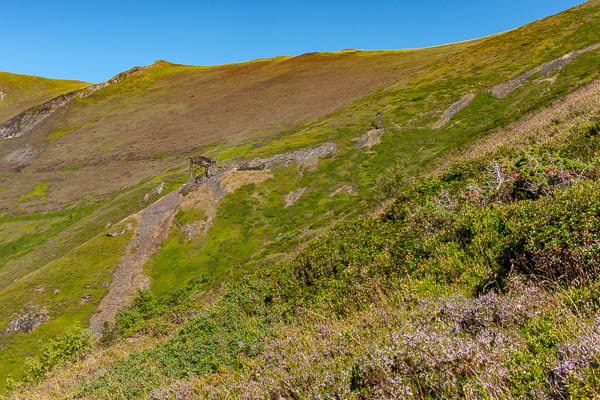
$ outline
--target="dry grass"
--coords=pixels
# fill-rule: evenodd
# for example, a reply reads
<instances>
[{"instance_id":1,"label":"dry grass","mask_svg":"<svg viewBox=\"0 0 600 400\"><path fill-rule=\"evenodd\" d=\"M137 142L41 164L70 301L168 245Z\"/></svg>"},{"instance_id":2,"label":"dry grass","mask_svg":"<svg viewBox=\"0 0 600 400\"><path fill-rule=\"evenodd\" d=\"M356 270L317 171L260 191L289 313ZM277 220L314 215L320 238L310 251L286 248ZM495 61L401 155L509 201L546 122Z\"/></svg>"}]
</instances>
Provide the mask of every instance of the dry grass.
<instances>
[{"instance_id":1,"label":"dry grass","mask_svg":"<svg viewBox=\"0 0 600 400\"><path fill-rule=\"evenodd\" d=\"M108 348L97 348L82 361L73 365L68 368L58 369L40 385L36 387L24 387L19 390L19 394L11 398L17 400L33 399L40 400L68 399L73 398L70 394L70 389L75 387L81 382L96 374L102 370L103 366L116 360L125 359L132 352L137 351L141 351L157 344L166 339L147 336L140 336L122 340Z\"/></svg>"}]
</instances>

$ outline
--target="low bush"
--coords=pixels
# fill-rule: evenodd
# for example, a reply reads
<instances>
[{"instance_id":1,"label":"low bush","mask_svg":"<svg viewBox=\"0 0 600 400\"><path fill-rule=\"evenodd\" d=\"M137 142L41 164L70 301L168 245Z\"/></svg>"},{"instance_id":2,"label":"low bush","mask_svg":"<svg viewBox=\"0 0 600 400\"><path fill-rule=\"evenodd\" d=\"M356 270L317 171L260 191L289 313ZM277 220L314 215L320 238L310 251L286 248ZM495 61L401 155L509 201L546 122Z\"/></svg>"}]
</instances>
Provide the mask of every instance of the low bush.
<instances>
[{"instance_id":1,"label":"low bush","mask_svg":"<svg viewBox=\"0 0 600 400\"><path fill-rule=\"evenodd\" d=\"M45 377L47 373L53 369L73 362L81 358L91 347L92 341L91 336L77 325L67 330L64 335L49 340L41 345L38 355L26 361L27 368L25 380L36 382Z\"/></svg>"}]
</instances>

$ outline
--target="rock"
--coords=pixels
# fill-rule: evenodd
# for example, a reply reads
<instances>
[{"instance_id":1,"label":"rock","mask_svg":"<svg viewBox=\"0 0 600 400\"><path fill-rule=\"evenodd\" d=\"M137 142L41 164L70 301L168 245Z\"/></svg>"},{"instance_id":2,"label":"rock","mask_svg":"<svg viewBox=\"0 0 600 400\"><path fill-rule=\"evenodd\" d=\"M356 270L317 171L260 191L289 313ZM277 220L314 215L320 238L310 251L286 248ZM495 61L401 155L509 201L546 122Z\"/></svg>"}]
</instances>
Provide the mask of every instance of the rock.
<instances>
[{"instance_id":1,"label":"rock","mask_svg":"<svg viewBox=\"0 0 600 400\"><path fill-rule=\"evenodd\" d=\"M237 170L257 170L268 169L274 166L282 166L286 169L290 163L303 163L318 162L319 158L323 157L330 154L336 154L337 149L334 143L326 143L325 144L315 147L303 150L299 150L286 153L277 154L268 158L259 158L238 166Z\"/></svg>"},{"instance_id":2,"label":"rock","mask_svg":"<svg viewBox=\"0 0 600 400\"><path fill-rule=\"evenodd\" d=\"M114 237L122 235L126 233L127 229L124 229L120 231L116 231L109 233L107 233L106 236L110 237Z\"/></svg>"},{"instance_id":3,"label":"rock","mask_svg":"<svg viewBox=\"0 0 600 400\"><path fill-rule=\"evenodd\" d=\"M111 225L110 221L109 223L106 224L104 228L104 229L108 229Z\"/></svg>"},{"instance_id":4,"label":"rock","mask_svg":"<svg viewBox=\"0 0 600 400\"><path fill-rule=\"evenodd\" d=\"M459 100L450 106L450 108L444 112L439 121L434 124L434 128L438 129L445 125L449 121L460 111L465 108L475 99L476 95L473 93L468 93Z\"/></svg>"},{"instance_id":5,"label":"rock","mask_svg":"<svg viewBox=\"0 0 600 400\"><path fill-rule=\"evenodd\" d=\"M566 54L532 69L524 72L518 76L506 82L501 83L493 87L490 91L493 95L499 99L501 99L507 96L528 80L532 76L539 72L547 76L555 73L561 70L565 66L571 63L576 58L581 55L600 48L600 43L596 43L583 49Z\"/></svg>"},{"instance_id":6,"label":"rock","mask_svg":"<svg viewBox=\"0 0 600 400\"><path fill-rule=\"evenodd\" d=\"M54 289L53 293L55 294L59 294L60 293L60 289Z\"/></svg>"},{"instance_id":7,"label":"rock","mask_svg":"<svg viewBox=\"0 0 600 400\"><path fill-rule=\"evenodd\" d=\"M263 170L265 167L265 165L261 164L254 165L248 164L243 164L237 167L238 172L239 171L250 171Z\"/></svg>"},{"instance_id":8,"label":"rock","mask_svg":"<svg viewBox=\"0 0 600 400\"><path fill-rule=\"evenodd\" d=\"M28 305L23 308L23 314L19 315L13 315L13 319L9 322L4 334L5 335L16 333L27 333L32 331L37 328L41 324L49 320L49 316L45 307L40 307L36 305Z\"/></svg>"},{"instance_id":9,"label":"rock","mask_svg":"<svg viewBox=\"0 0 600 400\"><path fill-rule=\"evenodd\" d=\"M7 96L7 93L3 91L0 90L0 102L4 100Z\"/></svg>"},{"instance_id":10,"label":"rock","mask_svg":"<svg viewBox=\"0 0 600 400\"><path fill-rule=\"evenodd\" d=\"M36 155L36 151L29 145L15 150L6 155L4 158L7 162L16 166L21 167L25 165Z\"/></svg>"},{"instance_id":11,"label":"rock","mask_svg":"<svg viewBox=\"0 0 600 400\"><path fill-rule=\"evenodd\" d=\"M151 191L145 194L143 201L146 202L150 199L149 198L155 195L160 195L162 192L164 188L164 182L161 182L160 185L155 188Z\"/></svg>"},{"instance_id":12,"label":"rock","mask_svg":"<svg viewBox=\"0 0 600 400\"><path fill-rule=\"evenodd\" d=\"M44 286L41 286L37 287L34 291L34 293L39 294L43 293L45 289Z\"/></svg>"},{"instance_id":13,"label":"rock","mask_svg":"<svg viewBox=\"0 0 600 400\"><path fill-rule=\"evenodd\" d=\"M351 185L343 185L337 189L332 193L328 196L332 197L338 194L352 194L354 189L353 188Z\"/></svg>"},{"instance_id":14,"label":"rock","mask_svg":"<svg viewBox=\"0 0 600 400\"><path fill-rule=\"evenodd\" d=\"M370 148L375 145L380 144L381 136L385 133L384 129L375 129L369 131L360 137L358 139L358 143L357 148L361 148L366 147Z\"/></svg>"},{"instance_id":15,"label":"rock","mask_svg":"<svg viewBox=\"0 0 600 400\"><path fill-rule=\"evenodd\" d=\"M284 199L285 203L286 203L284 207L287 208L294 204L308 189L307 187L304 187L297 190L287 194Z\"/></svg>"},{"instance_id":16,"label":"rock","mask_svg":"<svg viewBox=\"0 0 600 400\"><path fill-rule=\"evenodd\" d=\"M92 295L88 293L86 293L81 297L80 304L83 303L87 302L92 299Z\"/></svg>"}]
</instances>

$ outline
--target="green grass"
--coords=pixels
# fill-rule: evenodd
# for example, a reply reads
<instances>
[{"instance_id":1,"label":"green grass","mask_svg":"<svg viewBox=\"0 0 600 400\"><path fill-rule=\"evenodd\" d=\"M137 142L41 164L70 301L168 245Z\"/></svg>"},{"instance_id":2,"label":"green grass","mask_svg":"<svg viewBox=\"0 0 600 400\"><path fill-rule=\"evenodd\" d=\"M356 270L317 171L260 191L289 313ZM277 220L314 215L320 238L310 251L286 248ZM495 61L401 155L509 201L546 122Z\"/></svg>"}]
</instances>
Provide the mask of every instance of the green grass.
<instances>
[{"instance_id":1,"label":"green grass","mask_svg":"<svg viewBox=\"0 0 600 400\"><path fill-rule=\"evenodd\" d=\"M512 295L506 284L509 277L536 278L553 282L546 302L583 299L571 309L548 307L520 317L506 332L518 335L508 357L493 362L524 373L502 375L502 389L514 397L525 396L532 387L547 391L547 373L559 359L557 346L576 339L579 331L561 325L565 314L579 318L579 326L586 323L587 313L598 314L594 306L584 305L595 290L593 275L583 284L580 273L592 273L598 265L597 248L588 248L588 239L599 237L598 223L600 205L597 155L600 150L597 122L547 144L534 144L511 150L504 149L482 159L455 165L441 176L423 179L401 187L398 198L380 219L350 219L308 245L295 259L226 285L222 296L189 321L165 342L112 363L109 368L78 386L78 395L93 398L134 398L144 396L159 385L196 376L207 379L194 390L236 386L233 398L250 383L260 379L256 370L277 380L302 375L305 379L291 379L286 387L294 393L315 393L315 384L331 373L340 378L321 390L332 390L338 385L354 387L351 395L358 398L386 380L378 374L362 383L351 383L343 372L364 362L365 355L377 356L369 351L371 343L377 343L377 333L387 337L389 330L408 333L425 324L436 330L443 322L429 323L440 310L414 315L399 314L439 297L449 305L460 295L476 299L493 287ZM506 202L497 197L503 190L485 192L491 203L483 206L478 199L466 196L474 184L483 187L490 176L486 169L491 159L555 191L552 195L519 193L520 181L506 184L518 197ZM483 376L467 368L435 370L435 362L419 365L419 374L429 374L425 386L418 376L407 374L404 381L436 397L432 381L456 375L458 391ZM542 177L561 162L591 173L568 188L554 187ZM329 364L319 354L320 343L331 329L343 352L324 346L337 361ZM565 390L595 391L597 364L591 362L589 379ZM286 363L298 352L316 359L309 365L280 364L277 357L284 353ZM563 256L564 270L558 272L533 255ZM567 260L583 251L589 272L582 271ZM531 175L530 164L520 162L526 156L539 162L539 175ZM456 205L444 206L438 199L444 190ZM278 390L268 384L259 388L265 396ZM485 319L472 322L492 325L497 335L506 333ZM404 370L386 370L382 365L380 374L404 374ZM459 341L461 336L449 329L442 334ZM287 332L297 335L298 340L284 341ZM524 264L517 263L521 255L528 255ZM534 309L535 305L525 302L519 306ZM173 315L186 310L178 306ZM452 395L462 397L460 390ZM386 330L377 330L384 323Z\"/></svg>"},{"instance_id":2,"label":"green grass","mask_svg":"<svg viewBox=\"0 0 600 400\"><path fill-rule=\"evenodd\" d=\"M0 376L22 377L24 372L23 358L34 356L43 342L64 332L65 328L77 324L88 326L89 318L108 289L103 285L110 281L115 267L131 237L131 232L118 237L108 237L103 234L105 225L109 222L114 223L136 212L147 204L143 202L143 196L163 180L165 184L163 195L179 187L185 180L185 176L176 172L168 172L113 194L101 202L49 213L36 213L28 215L16 215L4 214L0 216L0 227L3 241L0 245L0 326L2 331L14 312L20 312L23 306L32 301L49 309L52 319L31 333L0 337ZM85 292L93 295L90 302L78 303ZM42 294L31 296L40 285L45 288ZM6 381L2 378L0 387L4 387ZM112 225L109 229L116 229L120 227ZM54 295L54 289L58 289L60 293Z\"/></svg>"},{"instance_id":3,"label":"green grass","mask_svg":"<svg viewBox=\"0 0 600 400\"><path fill-rule=\"evenodd\" d=\"M24 372L23 360L36 354L39 347L45 339L57 336L67 328L79 324L87 326L89 318L98 305L102 297L108 292L104 284L111 281L112 274L131 237L131 232L124 235L116 237L98 236L75 249L65 256L50 263L8 287L0 291L0 304L3 304L0 319L3 323L0 329L4 330L7 323L13 313L20 313L24 305L33 303L47 308L52 319L29 334L16 334L0 337L2 348L0 352L0 375L20 379ZM84 294L89 294L93 297L89 302L80 303ZM35 288L44 287L43 293L35 293Z\"/></svg>"},{"instance_id":4,"label":"green grass","mask_svg":"<svg viewBox=\"0 0 600 400\"><path fill-rule=\"evenodd\" d=\"M272 169L273 179L246 185L225 196L218 205L217 215L206 235L189 240L175 227L145 268L152 280L151 295L164 302L201 275L203 290L224 288L224 298L162 345L112 365L106 373L85 384L86 395L137 397L156 385L193 374L216 373L222 368L243 369L242 357L257 357L282 322L294 317L296 306L343 318L375 301L373 282L388 285L409 285L419 294L438 295L453 290L473 297L490 281L502 288L507 272L501 258L511 251L540 251L543 243L578 246L576 227L596 228L585 224L592 214L573 215L570 207L584 205L586 195L596 190L597 183L585 183L564 192L564 198L524 198L516 205L481 207L467 205L456 215L435 205L435 199L442 190L465 195L464 188L485 178L479 163L458 166L440 180L423 178L446 157L491 132L545 106L598 76L599 50L579 57L559 73L554 84L536 82L534 77L501 101L486 92L489 88L539 64L599 41L598 5L590 9L573 11L511 32L461 45L461 51L422 67L407 80L372 93L343 109L275 136L257 135L250 143L222 143L201 149L218 159L238 161L277 154L331 142L337 144L337 154L324 157L311 169L293 165ZM70 244L86 245L105 225L139 209L142 197L165 176L146 181L83 211L72 223L73 231L60 240L64 250ZM125 98L153 90L153 79L196 69L163 63L81 101L92 105L120 95ZM67 226L55 221L57 228L28 232L3 259L12 261L48 240ZM386 220L355 220L398 191L393 185L404 182L404 174L424 179L401 192L399 201L386 212ZM370 150L357 148L355 139L371 128L377 109L384 109L385 133L380 144ZM478 93L476 99L441 129L430 128L447 107L468 92ZM63 309L47 330L40 329L39 339L60 331L54 321L84 322L90 311L86 307ZM193 207L178 212L174 222L179 225L205 220L205 213ZM111 269L86 253L75 253L72 261L90 266L88 272ZM349 220L307 247L290 264L278 264L278 260L290 258L330 225L343 220ZM544 213L552 212L564 219L547 224L548 236L533 234L540 231ZM292 206L285 208L284 196L303 187L309 189ZM181 172L169 184L168 192L185 180ZM242 277L259 270L266 274L245 281ZM0 355L7 358L17 348L8 346ZM139 313L146 324L156 313ZM250 343L242 355L236 342ZM352 187L352 192L334 194L340 187ZM35 352L35 345L23 345L23 352ZM584 163L580 154L570 154L571 159ZM50 271L42 268L38 274L46 279ZM158 153L156 160L168 158L170 153ZM565 222L570 217L578 223L574 227ZM444 229L430 232L436 222ZM535 149L541 163L543 150ZM107 248L111 255L123 250ZM71 253L65 250L60 257L69 257ZM26 336L9 340L26 341ZM18 288L16 283L3 290Z\"/></svg>"},{"instance_id":5,"label":"green grass","mask_svg":"<svg viewBox=\"0 0 600 400\"><path fill-rule=\"evenodd\" d=\"M42 183L36 185L34 189L31 192L24 194L21 195L18 200L19 203L24 202L35 199L44 200L46 200L46 197L48 186L49 185Z\"/></svg>"},{"instance_id":6,"label":"green grass","mask_svg":"<svg viewBox=\"0 0 600 400\"><path fill-rule=\"evenodd\" d=\"M215 155L215 158L219 160L224 160L224 161L236 158L242 156L254 147L251 143L246 145L236 147L220 152Z\"/></svg>"},{"instance_id":7,"label":"green grass","mask_svg":"<svg viewBox=\"0 0 600 400\"><path fill-rule=\"evenodd\" d=\"M47 140L51 143L55 143L58 139L68 134L78 130L82 128L85 128L90 126L97 122L99 120L92 120L86 124L79 126L64 128L59 129L58 131L52 133L47 136Z\"/></svg>"},{"instance_id":8,"label":"green grass","mask_svg":"<svg viewBox=\"0 0 600 400\"><path fill-rule=\"evenodd\" d=\"M0 246L13 241L24 235L39 233L49 229L54 224L62 221L65 217L57 217L53 218L48 218L37 220L22 220L11 222L0 222ZM1 217L0 221L2 221Z\"/></svg>"},{"instance_id":9,"label":"green grass","mask_svg":"<svg viewBox=\"0 0 600 400\"><path fill-rule=\"evenodd\" d=\"M0 88L7 93L7 96L0 105L0 123L31 107L38 105L59 95L87 87L89 83L78 81L51 79L5 72L0 72Z\"/></svg>"},{"instance_id":10,"label":"green grass","mask_svg":"<svg viewBox=\"0 0 600 400\"><path fill-rule=\"evenodd\" d=\"M440 104L431 101L432 95L446 102L445 93L454 87L461 87L466 92L489 82L489 70L484 76L436 78L434 82L398 91L379 91L343 111L329 115L321 120L306 124L270 140L236 147L216 153L218 158L225 159L235 156L246 160L314 146L328 141L338 144L338 153L334 159L322 160L314 171L305 171L301 176L294 165L286 170L275 170L275 178L259 184L248 186L226 196L219 207L218 215L206 238L189 242L175 232L152 263L151 272L154 293L161 294L171 287L182 285L196 273L207 273L215 283L238 276L257 267L271 257L291 250L302 242L297 237L337 220L357 215L376 206L381 200L382 176L401 165L407 174L422 176L436 166L436 162L462 146L470 144L491 131L500 128L530 112L548 106L552 101L600 76L600 71L592 67L597 64L600 50L579 57L559 73L555 84L539 83L532 78L504 99L499 100L483 90L467 108L459 112L443 129L409 128L414 125L427 126L438 119L432 112ZM388 104L384 118L387 129L380 144L370 153L356 149L353 139L370 129L371 119L365 119L365 107L370 110L373 103L391 96L395 99ZM324 121L339 119L345 112L360 116L355 124L333 129L323 125ZM302 187L310 189L292 208L284 208L283 196ZM352 187L354 193L329 196L344 184Z\"/></svg>"},{"instance_id":11,"label":"green grass","mask_svg":"<svg viewBox=\"0 0 600 400\"><path fill-rule=\"evenodd\" d=\"M191 223L204 220L207 218L203 210L197 209L192 209L184 211L180 209L174 218L174 223L180 225L188 224Z\"/></svg>"},{"instance_id":12,"label":"green grass","mask_svg":"<svg viewBox=\"0 0 600 400\"><path fill-rule=\"evenodd\" d=\"M154 156L153 157L154 160L162 160L170 157L176 155L176 152L166 152L164 153L160 153Z\"/></svg>"}]
</instances>

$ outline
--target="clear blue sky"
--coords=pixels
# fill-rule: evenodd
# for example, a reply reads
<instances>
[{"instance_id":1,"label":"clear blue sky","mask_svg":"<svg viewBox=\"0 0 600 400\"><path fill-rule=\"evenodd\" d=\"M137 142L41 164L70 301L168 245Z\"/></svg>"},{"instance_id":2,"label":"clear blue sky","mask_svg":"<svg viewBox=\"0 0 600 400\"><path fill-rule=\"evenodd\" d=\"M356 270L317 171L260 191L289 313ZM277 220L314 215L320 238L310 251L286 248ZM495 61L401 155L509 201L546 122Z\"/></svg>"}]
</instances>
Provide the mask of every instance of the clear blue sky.
<instances>
[{"instance_id":1,"label":"clear blue sky","mask_svg":"<svg viewBox=\"0 0 600 400\"><path fill-rule=\"evenodd\" d=\"M377 0L251 1L180 1L81 0L73 1L15 1L3 0L0 9L0 71L99 82L133 66L150 64L158 59L193 65L213 65L281 55L296 55L313 51L334 51L346 48L369 49L393 49L422 47L470 39L508 30L574 6L584 0L458 0L382 1Z\"/></svg>"}]
</instances>

